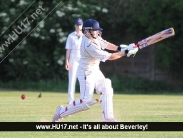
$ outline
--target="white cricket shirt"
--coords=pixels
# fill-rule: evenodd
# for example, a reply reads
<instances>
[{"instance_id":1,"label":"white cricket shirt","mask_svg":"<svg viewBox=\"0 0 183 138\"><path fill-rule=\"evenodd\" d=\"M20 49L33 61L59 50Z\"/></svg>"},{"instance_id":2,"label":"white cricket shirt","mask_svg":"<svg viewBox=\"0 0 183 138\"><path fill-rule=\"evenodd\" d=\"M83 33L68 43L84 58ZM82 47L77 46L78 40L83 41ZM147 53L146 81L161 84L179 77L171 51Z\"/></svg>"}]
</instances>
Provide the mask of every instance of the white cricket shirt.
<instances>
[{"instance_id":1,"label":"white cricket shirt","mask_svg":"<svg viewBox=\"0 0 183 138\"><path fill-rule=\"evenodd\" d=\"M80 52L81 52L81 56L80 60L79 69L90 71L97 69L99 69L99 65L100 61L102 61L104 62L111 57L111 53L109 53L106 51L103 50L107 47L108 43L108 42L104 40L100 37L99 37L94 41L96 42L93 42L84 35L83 34L82 40Z\"/></svg>"},{"instance_id":2,"label":"white cricket shirt","mask_svg":"<svg viewBox=\"0 0 183 138\"><path fill-rule=\"evenodd\" d=\"M82 39L83 33L80 37L75 33L77 32L72 32L72 33L68 35L66 43L65 49L71 49L70 57L69 58L71 59L76 58L80 58L80 50Z\"/></svg>"}]
</instances>

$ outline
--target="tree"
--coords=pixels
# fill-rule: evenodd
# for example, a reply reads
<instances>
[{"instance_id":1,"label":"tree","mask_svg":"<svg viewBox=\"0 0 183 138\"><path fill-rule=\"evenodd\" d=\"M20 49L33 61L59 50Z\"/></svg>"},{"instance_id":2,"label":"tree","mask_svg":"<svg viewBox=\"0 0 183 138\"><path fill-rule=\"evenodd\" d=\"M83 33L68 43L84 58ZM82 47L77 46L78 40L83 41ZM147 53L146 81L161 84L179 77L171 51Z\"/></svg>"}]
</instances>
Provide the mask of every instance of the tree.
<instances>
[{"instance_id":1,"label":"tree","mask_svg":"<svg viewBox=\"0 0 183 138\"><path fill-rule=\"evenodd\" d=\"M6 30L3 35L3 39L1 39L1 46L7 41L11 38L12 43L8 47L4 45L4 49L2 52L1 60L5 58L5 59L1 64L1 80L7 80L5 81L14 80L32 80L36 81L40 80L65 78L67 73L64 68L65 46L65 42L68 34L74 30L74 21L77 17L81 17L84 19L94 16L98 10L95 6L98 2L91 0L86 2L84 1L74 1L76 0L64 1L55 0L51 1L39 1L33 2L32 0L24 1L18 1L12 0L12 2L3 0L3 5L1 8L1 17L3 18L1 21L2 31ZM63 62L63 66L59 66L57 62L60 57ZM19 17L7 30L7 24L11 24L17 17ZM42 13L38 15L39 6L42 6ZM22 30L24 31L18 34L15 30ZM19 37L15 40L12 40L15 36ZM29 8L24 12L24 11L28 6ZM11 14L7 14L9 10ZM13 49L16 47L15 51ZM7 59L5 57L8 55Z\"/></svg>"},{"instance_id":2,"label":"tree","mask_svg":"<svg viewBox=\"0 0 183 138\"><path fill-rule=\"evenodd\" d=\"M71 0L67 1L65 0L61 1L57 0L48 1L38 0L34 4L32 0L21 1L13 0L1 0L0 21L2 35L0 38L0 59L6 58L0 65L0 79L4 81L15 80L33 80L35 81L49 79L64 79L67 73L64 68L65 46L65 42L68 34L74 30L74 21L78 16L84 19L93 18L99 21L101 26L105 30L103 34L104 38L118 45L119 44L124 43L128 44L136 41L158 32L167 28L174 27L176 35L173 37L156 45L155 53L157 62L156 65L164 69L169 69L174 70L175 74L181 74L183 66L181 62L183 49L182 44L182 32L183 28L182 21L183 4L182 0L177 0L173 2L170 0L155 0L151 1L147 0L100 0L102 1L94 0ZM20 30L17 26L21 26L24 31L20 34L18 34L18 38L11 43L8 47L4 46L4 50L2 52L2 46L8 38L14 34L15 29ZM38 16L34 15L34 21L25 27L26 19L33 20L32 14L36 12L40 5L42 5L42 13ZM61 58L63 62L63 66L60 66L56 61ZM11 51L21 42L19 46L12 52ZM24 11L29 5L30 7L24 12ZM12 22L13 24L7 29L7 28ZM20 16L21 18L15 19ZM26 39L23 38L27 35Z\"/></svg>"}]
</instances>

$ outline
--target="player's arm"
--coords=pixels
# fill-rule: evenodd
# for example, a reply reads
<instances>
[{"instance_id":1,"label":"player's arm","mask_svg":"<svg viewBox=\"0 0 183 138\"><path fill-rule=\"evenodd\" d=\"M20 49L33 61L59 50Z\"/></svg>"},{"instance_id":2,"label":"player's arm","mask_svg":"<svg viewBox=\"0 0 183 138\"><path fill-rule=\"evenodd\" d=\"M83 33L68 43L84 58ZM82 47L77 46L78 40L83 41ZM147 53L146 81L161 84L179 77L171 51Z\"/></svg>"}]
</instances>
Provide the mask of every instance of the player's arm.
<instances>
[{"instance_id":1,"label":"player's arm","mask_svg":"<svg viewBox=\"0 0 183 138\"><path fill-rule=\"evenodd\" d=\"M69 70L69 59L71 51L71 49L67 49L66 52L65 65L66 70Z\"/></svg>"},{"instance_id":2,"label":"player's arm","mask_svg":"<svg viewBox=\"0 0 183 138\"><path fill-rule=\"evenodd\" d=\"M138 46L137 48L134 48L135 44L130 44L129 46L125 45L119 45L121 46L117 47L117 50L120 52L113 53L108 60L114 60L122 57L127 55L127 57L129 57L133 56L134 57L138 50Z\"/></svg>"},{"instance_id":3,"label":"player's arm","mask_svg":"<svg viewBox=\"0 0 183 138\"><path fill-rule=\"evenodd\" d=\"M120 52L112 53L109 59L107 60L115 60L120 58L124 56L126 56L126 55L125 51L118 51Z\"/></svg>"},{"instance_id":4,"label":"player's arm","mask_svg":"<svg viewBox=\"0 0 183 138\"><path fill-rule=\"evenodd\" d=\"M101 45L102 49L112 50L113 51L117 51L118 48L119 47L105 40L100 37L96 38L98 39Z\"/></svg>"},{"instance_id":5,"label":"player's arm","mask_svg":"<svg viewBox=\"0 0 183 138\"><path fill-rule=\"evenodd\" d=\"M65 62L65 66L66 70L69 70L69 60L72 47L71 43L71 39L70 35L69 35L66 42L66 48L65 46L66 51Z\"/></svg>"},{"instance_id":6,"label":"player's arm","mask_svg":"<svg viewBox=\"0 0 183 138\"><path fill-rule=\"evenodd\" d=\"M115 45L111 43L108 43L107 47L106 48L106 49L114 51L117 51L118 50L118 46Z\"/></svg>"},{"instance_id":7,"label":"player's arm","mask_svg":"<svg viewBox=\"0 0 183 138\"><path fill-rule=\"evenodd\" d=\"M98 37L98 39L101 45L102 49L105 49L113 51L120 51L119 48L120 47L115 45L105 40L104 40L100 37ZM123 49L129 46L127 45L123 45L123 44L119 46L122 48Z\"/></svg>"},{"instance_id":8,"label":"player's arm","mask_svg":"<svg viewBox=\"0 0 183 138\"><path fill-rule=\"evenodd\" d=\"M120 46L120 48L119 46L117 50L120 51L115 53L110 53L101 49L102 48L95 47L95 45L89 47L85 47L86 52L92 57L96 59L98 59L103 62L105 62L107 60L114 60L122 57L127 55L127 57L130 57L131 55L135 55L138 50L138 48L133 48L134 46L134 44L130 44L130 45L124 48Z\"/></svg>"},{"instance_id":9,"label":"player's arm","mask_svg":"<svg viewBox=\"0 0 183 138\"><path fill-rule=\"evenodd\" d=\"M119 46L117 46L111 43L108 43L107 47L106 48L106 49L115 51L119 51L119 52L112 53L111 57L107 60L115 60L120 58L124 56L126 56L126 54L124 50L123 52L120 48L120 52L119 50ZM126 46L127 48L127 45Z\"/></svg>"}]
</instances>

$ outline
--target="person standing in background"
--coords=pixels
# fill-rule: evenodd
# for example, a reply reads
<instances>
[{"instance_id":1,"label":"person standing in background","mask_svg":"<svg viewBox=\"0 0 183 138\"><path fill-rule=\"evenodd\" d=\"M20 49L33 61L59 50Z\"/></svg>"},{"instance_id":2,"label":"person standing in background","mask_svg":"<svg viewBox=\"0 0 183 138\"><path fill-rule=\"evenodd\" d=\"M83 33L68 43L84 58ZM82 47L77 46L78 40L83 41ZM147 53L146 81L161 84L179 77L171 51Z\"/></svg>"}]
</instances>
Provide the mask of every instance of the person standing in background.
<instances>
[{"instance_id":1,"label":"person standing in background","mask_svg":"<svg viewBox=\"0 0 183 138\"><path fill-rule=\"evenodd\" d=\"M68 77L69 81L68 86L68 102L69 104L73 102L74 100L75 89L77 76L76 76L79 63L80 57L80 48L82 40L82 35L83 35L82 31L83 21L81 18L77 18L75 21L75 31L69 34L67 38L66 44L65 48L66 50L65 67L67 71L68 69Z\"/></svg>"}]
</instances>

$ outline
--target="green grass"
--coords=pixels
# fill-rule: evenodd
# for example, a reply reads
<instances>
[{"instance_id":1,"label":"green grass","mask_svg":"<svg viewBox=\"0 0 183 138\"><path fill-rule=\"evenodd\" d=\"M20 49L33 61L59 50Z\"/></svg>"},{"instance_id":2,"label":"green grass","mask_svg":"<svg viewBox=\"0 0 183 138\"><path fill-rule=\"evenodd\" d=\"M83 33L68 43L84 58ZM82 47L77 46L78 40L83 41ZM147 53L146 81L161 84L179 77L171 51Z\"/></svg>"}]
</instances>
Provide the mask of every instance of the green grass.
<instances>
[{"instance_id":1,"label":"green grass","mask_svg":"<svg viewBox=\"0 0 183 138\"><path fill-rule=\"evenodd\" d=\"M114 94L114 113L116 119L122 122L183 122L183 95L126 95ZM42 98L37 98L40 92L16 91L0 91L0 122L30 122L51 121L52 117L55 112L56 107L61 104L63 105L67 105L67 93L46 92L42 92ZM86 132L81 132L0 132L0 138L59 138L57 137L66 138L104 138L108 137L111 138L117 138L121 137L126 138L178 138L183 137L183 132L119 132ZM61 121L68 122L101 122L101 113L100 104L95 105L89 110L85 112L82 112L67 118ZM23 93L27 95L27 99L22 101L20 97ZM99 95L95 94L93 98L99 98ZM76 94L76 98L78 98L80 94Z\"/></svg>"}]
</instances>

